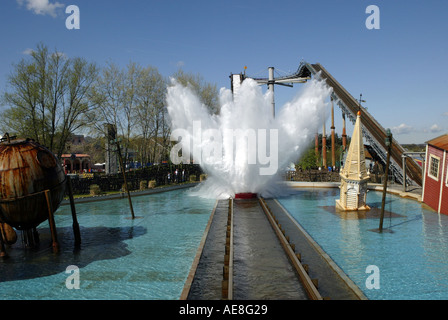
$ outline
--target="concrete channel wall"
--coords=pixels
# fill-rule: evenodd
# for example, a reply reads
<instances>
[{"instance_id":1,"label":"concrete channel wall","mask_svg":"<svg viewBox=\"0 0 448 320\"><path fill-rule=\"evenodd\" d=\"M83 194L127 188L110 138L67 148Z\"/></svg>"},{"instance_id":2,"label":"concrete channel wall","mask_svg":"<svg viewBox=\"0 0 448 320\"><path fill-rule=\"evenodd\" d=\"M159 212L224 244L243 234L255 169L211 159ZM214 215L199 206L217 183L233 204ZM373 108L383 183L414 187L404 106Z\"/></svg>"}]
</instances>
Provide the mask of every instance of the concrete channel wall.
<instances>
[{"instance_id":1,"label":"concrete channel wall","mask_svg":"<svg viewBox=\"0 0 448 320\"><path fill-rule=\"evenodd\" d=\"M190 183L186 183L177 185L158 187L158 188L142 190L143 191L130 191L131 197L141 196L159 193L188 188L196 186L200 182L194 182ZM119 193L111 194L107 195L89 196L79 197L74 199L75 203L84 203L110 200L127 198L127 192L121 192ZM69 205L70 203L69 199L64 199L61 203L61 205Z\"/></svg>"}]
</instances>

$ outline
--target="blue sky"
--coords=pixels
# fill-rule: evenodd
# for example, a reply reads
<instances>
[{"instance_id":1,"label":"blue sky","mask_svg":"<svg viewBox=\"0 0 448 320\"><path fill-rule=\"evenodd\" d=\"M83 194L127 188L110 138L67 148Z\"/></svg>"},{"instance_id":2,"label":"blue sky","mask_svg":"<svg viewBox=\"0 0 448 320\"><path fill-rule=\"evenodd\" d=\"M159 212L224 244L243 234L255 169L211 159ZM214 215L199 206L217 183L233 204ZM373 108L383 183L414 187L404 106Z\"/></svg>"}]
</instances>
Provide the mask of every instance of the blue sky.
<instances>
[{"instance_id":1,"label":"blue sky","mask_svg":"<svg viewBox=\"0 0 448 320\"><path fill-rule=\"evenodd\" d=\"M420 1L412 0L338 0L292 1L236 0L217 1L131 0L127 1L73 0L2 0L0 6L0 91L3 92L13 63L17 63L40 42L71 57L81 56L101 66L109 61L125 66L131 61L156 67L164 76L170 76L181 66L186 71L201 74L207 82L215 83L218 87L230 87L229 74L242 72L247 65L247 75L268 76L268 66L274 66L278 75L295 71L302 59L311 63L319 62L356 98L362 93L369 111L383 127L392 129L395 137L400 143L423 143L432 138L448 132L448 103L446 98L448 66L447 18L448 2L441 0ZM66 15L65 8L69 5L77 5L80 10L80 30L68 30L65 26ZM380 10L380 30L368 30L364 23L369 15L365 13L367 5L376 5ZM276 102L278 108L300 91L300 84L292 88L276 86ZM340 110L336 108L336 131L340 133Z\"/></svg>"}]
</instances>

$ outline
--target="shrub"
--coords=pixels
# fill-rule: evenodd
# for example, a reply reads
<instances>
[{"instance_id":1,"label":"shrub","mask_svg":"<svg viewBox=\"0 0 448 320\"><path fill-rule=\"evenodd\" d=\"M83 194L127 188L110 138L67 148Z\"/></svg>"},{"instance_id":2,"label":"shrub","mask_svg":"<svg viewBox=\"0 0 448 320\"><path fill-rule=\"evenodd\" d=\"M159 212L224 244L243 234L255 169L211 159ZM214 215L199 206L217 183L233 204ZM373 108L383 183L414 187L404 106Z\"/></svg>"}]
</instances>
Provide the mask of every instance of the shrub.
<instances>
[{"instance_id":1,"label":"shrub","mask_svg":"<svg viewBox=\"0 0 448 320\"><path fill-rule=\"evenodd\" d=\"M90 185L90 195L94 196L95 195L100 195L102 193L100 188L99 185L95 184L91 184L93 185Z\"/></svg>"},{"instance_id":2,"label":"shrub","mask_svg":"<svg viewBox=\"0 0 448 320\"><path fill-rule=\"evenodd\" d=\"M132 190L132 184L131 182L127 182L127 189L128 191ZM124 192L126 191L126 186L124 182L122 185L121 191Z\"/></svg>"},{"instance_id":3,"label":"shrub","mask_svg":"<svg viewBox=\"0 0 448 320\"><path fill-rule=\"evenodd\" d=\"M156 186L156 181L154 180L152 180L148 182L148 188L151 189L155 188Z\"/></svg>"}]
</instances>

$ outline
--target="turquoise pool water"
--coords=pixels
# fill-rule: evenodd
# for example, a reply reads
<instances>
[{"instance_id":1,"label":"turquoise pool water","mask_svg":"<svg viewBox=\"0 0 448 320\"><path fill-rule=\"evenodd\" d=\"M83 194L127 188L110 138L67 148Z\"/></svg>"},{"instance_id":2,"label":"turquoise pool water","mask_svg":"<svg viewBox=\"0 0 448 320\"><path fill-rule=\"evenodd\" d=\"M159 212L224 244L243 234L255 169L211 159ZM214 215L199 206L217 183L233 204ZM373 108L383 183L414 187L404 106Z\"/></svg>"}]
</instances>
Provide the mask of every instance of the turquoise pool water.
<instances>
[{"instance_id":1,"label":"turquoise pool water","mask_svg":"<svg viewBox=\"0 0 448 320\"><path fill-rule=\"evenodd\" d=\"M133 205L136 218L132 221L127 198L117 200L94 202L76 205L78 219L81 230L82 243L81 250L74 250L71 212L69 206L61 206L55 216L61 250L59 254L53 254L50 247L50 233L47 221L38 226L41 244L39 250L26 249L22 247L20 232L18 232L18 242L8 251L10 258L0 262L0 299L179 299L180 295L205 228L216 201L188 195L189 190L179 191L173 191L133 198ZM73 273L66 273L66 269L70 264L79 267L79 279L80 289L68 289L65 282Z\"/></svg>"},{"instance_id":2,"label":"turquoise pool water","mask_svg":"<svg viewBox=\"0 0 448 320\"><path fill-rule=\"evenodd\" d=\"M448 217L423 208L419 202L392 195L387 195L385 208L386 212L383 227L393 232L376 233L371 230L379 227L379 217L372 211L373 218L355 219L345 219L333 211L334 204L339 195L339 189L300 189L293 195L286 198L280 198L279 201L290 213L358 286L369 299L390 299L425 300L448 299ZM379 275L379 289L367 289L366 281L371 284L374 273L370 270L366 274L366 269L370 264L378 267L376 274ZM373 191L368 193L368 203L371 207L380 209L382 193Z\"/></svg>"},{"instance_id":3,"label":"turquoise pool water","mask_svg":"<svg viewBox=\"0 0 448 320\"><path fill-rule=\"evenodd\" d=\"M132 198L136 219L131 220L128 199L94 202L76 205L82 238L81 250L74 250L74 244L70 206L63 206L56 212L56 222L61 250L59 254L53 254L50 247L50 233L47 221L39 225L41 244L39 249L24 249L20 240L8 251L10 258L0 261L0 299L179 299L184 284L205 228L216 200L190 196L188 189ZM387 195L384 227L393 232L380 233L369 231L378 228L379 220L372 209L373 218L357 219L345 219L334 212L334 202L339 196L339 189L299 189L292 195L278 200L359 287L369 299L448 299L448 217L424 209L418 202ZM79 268L80 289L68 289L65 282L72 273L66 273L66 269L71 264ZM379 272L379 289L367 289L366 282L371 273L365 273L368 265L377 265ZM381 192L368 192L368 204L374 208L381 208Z\"/></svg>"}]
</instances>

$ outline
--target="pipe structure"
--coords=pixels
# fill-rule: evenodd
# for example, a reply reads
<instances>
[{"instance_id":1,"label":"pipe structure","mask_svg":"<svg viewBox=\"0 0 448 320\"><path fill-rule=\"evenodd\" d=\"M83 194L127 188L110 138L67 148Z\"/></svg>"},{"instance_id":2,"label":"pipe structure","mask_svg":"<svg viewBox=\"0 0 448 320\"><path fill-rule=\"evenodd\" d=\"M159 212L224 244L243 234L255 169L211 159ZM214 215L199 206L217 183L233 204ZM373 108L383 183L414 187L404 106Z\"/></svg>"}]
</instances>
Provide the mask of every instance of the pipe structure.
<instances>
[{"instance_id":1,"label":"pipe structure","mask_svg":"<svg viewBox=\"0 0 448 320\"><path fill-rule=\"evenodd\" d=\"M268 88L271 93L271 97L272 113L274 119L275 117L275 107L274 88L274 67L269 67L268 70L269 70L268 87Z\"/></svg>"}]
</instances>

